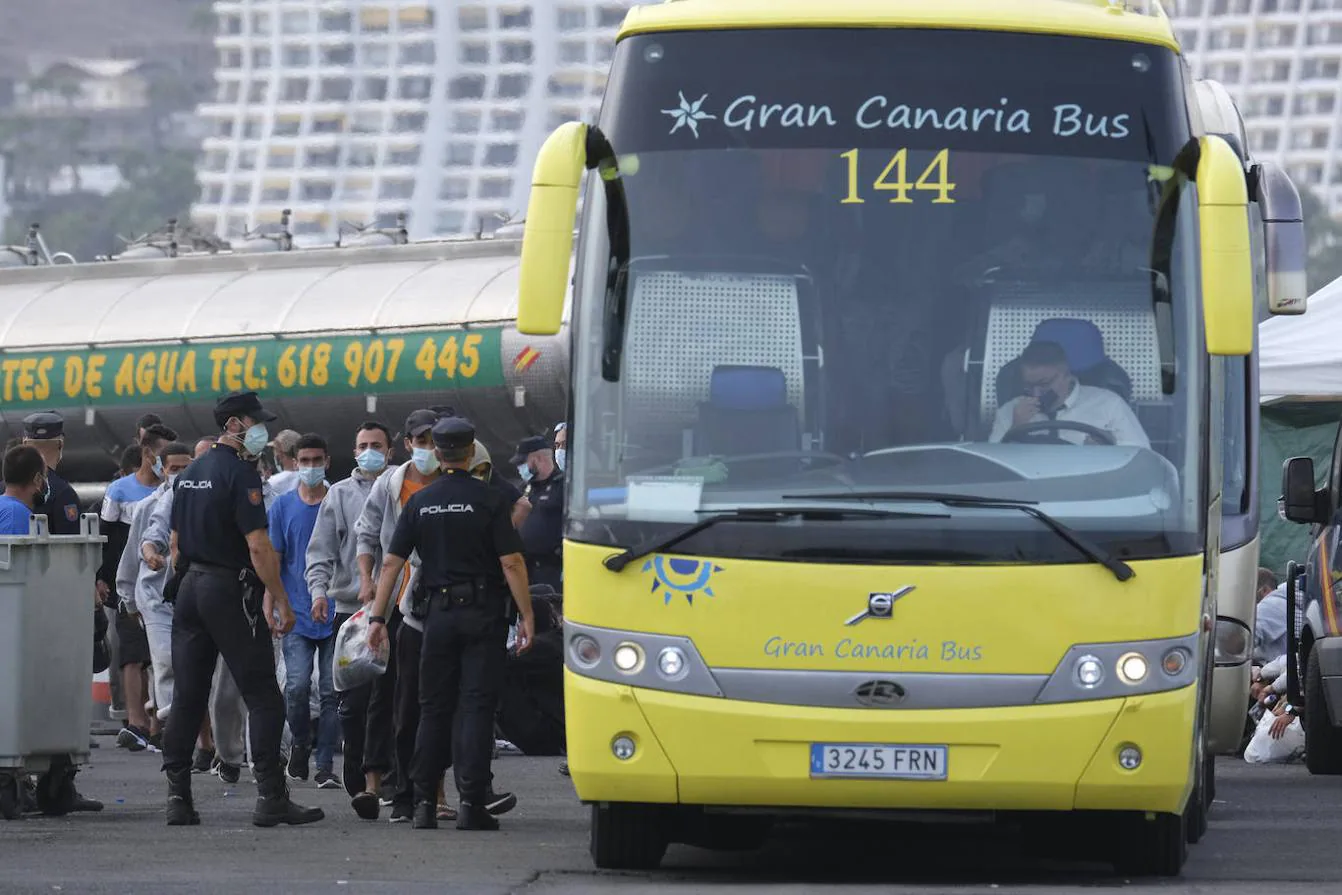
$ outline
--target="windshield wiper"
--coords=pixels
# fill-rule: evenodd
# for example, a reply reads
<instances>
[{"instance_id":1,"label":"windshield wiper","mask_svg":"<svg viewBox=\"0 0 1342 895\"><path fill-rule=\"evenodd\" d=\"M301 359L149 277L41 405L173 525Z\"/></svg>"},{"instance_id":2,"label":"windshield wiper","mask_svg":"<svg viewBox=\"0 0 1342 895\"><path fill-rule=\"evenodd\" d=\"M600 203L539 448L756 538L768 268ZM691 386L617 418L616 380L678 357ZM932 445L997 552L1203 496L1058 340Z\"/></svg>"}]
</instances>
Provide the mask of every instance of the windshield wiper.
<instances>
[{"instance_id":1,"label":"windshield wiper","mask_svg":"<svg viewBox=\"0 0 1342 895\"><path fill-rule=\"evenodd\" d=\"M1087 538L1038 508L1036 501L1017 500L970 495L929 492L873 491L836 491L820 493L783 495L781 499L828 500L866 500L921 501L937 503L950 507L967 507L993 509L1015 509L1036 518L1088 558L1110 570L1119 581L1127 581L1135 576L1135 572L1130 566Z\"/></svg>"},{"instance_id":2,"label":"windshield wiper","mask_svg":"<svg viewBox=\"0 0 1342 895\"><path fill-rule=\"evenodd\" d=\"M612 555L603 560L603 566L617 573L634 561L650 554L664 551L721 522L777 522L791 518L817 519L850 516L874 518L950 518L944 514L921 513L879 509L859 509L824 507L790 507L786 508L747 508L715 513L676 531L627 548L620 553Z\"/></svg>"}]
</instances>

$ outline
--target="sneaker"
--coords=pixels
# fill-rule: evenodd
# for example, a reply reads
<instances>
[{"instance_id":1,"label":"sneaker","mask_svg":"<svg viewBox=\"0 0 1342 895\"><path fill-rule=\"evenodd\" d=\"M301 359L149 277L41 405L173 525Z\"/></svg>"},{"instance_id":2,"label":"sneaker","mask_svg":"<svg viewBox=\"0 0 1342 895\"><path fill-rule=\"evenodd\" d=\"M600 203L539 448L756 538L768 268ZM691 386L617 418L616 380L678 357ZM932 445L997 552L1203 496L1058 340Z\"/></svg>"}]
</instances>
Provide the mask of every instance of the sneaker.
<instances>
[{"instance_id":1,"label":"sneaker","mask_svg":"<svg viewBox=\"0 0 1342 895\"><path fill-rule=\"evenodd\" d=\"M148 740L150 751L162 753L162 730L149 736Z\"/></svg>"},{"instance_id":2,"label":"sneaker","mask_svg":"<svg viewBox=\"0 0 1342 895\"><path fill-rule=\"evenodd\" d=\"M558 772L563 776L567 777L571 776L570 773L568 762L564 760L559 767Z\"/></svg>"},{"instance_id":3,"label":"sneaker","mask_svg":"<svg viewBox=\"0 0 1342 895\"><path fill-rule=\"evenodd\" d=\"M287 766L287 775L291 780L302 781L307 781L310 773L310 767L309 763L310 755L308 750L295 746L292 751Z\"/></svg>"},{"instance_id":4,"label":"sneaker","mask_svg":"<svg viewBox=\"0 0 1342 895\"><path fill-rule=\"evenodd\" d=\"M240 781L241 768L240 766L228 764L221 761L218 765L217 772L221 782L230 785L236 784Z\"/></svg>"},{"instance_id":5,"label":"sneaker","mask_svg":"<svg viewBox=\"0 0 1342 895\"><path fill-rule=\"evenodd\" d=\"M339 777L329 770L318 770L314 778L317 788L322 789L335 789L343 787L343 784Z\"/></svg>"},{"instance_id":6,"label":"sneaker","mask_svg":"<svg viewBox=\"0 0 1342 895\"><path fill-rule=\"evenodd\" d=\"M524 755L524 751L507 739L500 738L495 740L495 755Z\"/></svg>"},{"instance_id":7,"label":"sneaker","mask_svg":"<svg viewBox=\"0 0 1342 895\"><path fill-rule=\"evenodd\" d=\"M491 790L486 795L484 802L484 807L490 815L497 816L507 813L517 806L517 797L511 793L496 793Z\"/></svg>"},{"instance_id":8,"label":"sneaker","mask_svg":"<svg viewBox=\"0 0 1342 895\"><path fill-rule=\"evenodd\" d=\"M411 805L404 803L394 803L391 807L389 822L395 824L410 822L412 820L413 810Z\"/></svg>"},{"instance_id":9,"label":"sneaker","mask_svg":"<svg viewBox=\"0 0 1342 895\"><path fill-rule=\"evenodd\" d=\"M212 750L206 750L198 747L195 751L192 769L192 773L210 773L214 765L216 758L216 753Z\"/></svg>"},{"instance_id":10,"label":"sneaker","mask_svg":"<svg viewBox=\"0 0 1342 895\"><path fill-rule=\"evenodd\" d=\"M441 821L455 821L457 818L457 810L449 805L444 804L438 806L436 812L437 819Z\"/></svg>"},{"instance_id":11,"label":"sneaker","mask_svg":"<svg viewBox=\"0 0 1342 895\"><path fill-rule=\"evenodd\" d=\"M132 752L144 751L149 748L150 742L148 733L133 725L126 724L117 735L117 746Z\"/></svg>"}]
</instances>

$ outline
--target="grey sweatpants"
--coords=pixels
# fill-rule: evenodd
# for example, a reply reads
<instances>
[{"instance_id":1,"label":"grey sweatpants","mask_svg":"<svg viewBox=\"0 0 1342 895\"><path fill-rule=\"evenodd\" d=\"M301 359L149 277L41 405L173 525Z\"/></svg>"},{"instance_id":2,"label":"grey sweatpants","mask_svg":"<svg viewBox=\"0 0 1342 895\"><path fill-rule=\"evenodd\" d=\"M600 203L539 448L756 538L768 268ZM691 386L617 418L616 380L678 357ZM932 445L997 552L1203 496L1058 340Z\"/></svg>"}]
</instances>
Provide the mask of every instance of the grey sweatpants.
<instances>
[{"instance_id":1,"label":"grey sweatpants","mask_svg":"<svg viewBox=\"0 0 1342 895\"><path fill-rule=\"evenodd\" d=\"M221 657L216 664L209 704L209 713L217 755L222 762L236 766L244 765L246 710L239 690ZM151 652L154 695L159 720L165 723L172 707L174 684L172 660L172 630L173 608L161 601L144 600L149 604L141 608Z\"/></svg>"}]
</instances>

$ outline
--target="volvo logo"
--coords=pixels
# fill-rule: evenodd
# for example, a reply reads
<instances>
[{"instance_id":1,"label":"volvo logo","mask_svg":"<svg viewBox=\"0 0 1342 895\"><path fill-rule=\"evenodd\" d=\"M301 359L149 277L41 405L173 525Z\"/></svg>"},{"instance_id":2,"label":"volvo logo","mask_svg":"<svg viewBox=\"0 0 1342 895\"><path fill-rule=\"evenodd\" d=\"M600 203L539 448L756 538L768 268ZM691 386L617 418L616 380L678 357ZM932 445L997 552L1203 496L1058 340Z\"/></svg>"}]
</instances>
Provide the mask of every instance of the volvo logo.
<instances>
[{"instance_id":1,"label":"volvo logo","mask_svg":"<svg viewBox=\"0 0 1342 895\"><path fill-rule=\"evenodd\" d=\"M897 705L905 698L906 692L903 687L894 681L886 680L871 680L863 683L856 688L854 694L858 703L868 707L887 707Z\"/></svg>"},{"instance_id":2,"label":"volvo logo","mask_svg":"<svg viewBox=\"0 0 1342 895\"><path fill-rule=\"evenodd\" d=\"M874 592L869 594L867 606L864 610L846 621L846 625L850 626L858 624L868 618L881 619L889 619L892 615L895 602L915 589L915 586L905 586L894 592Z\"/></svg>"}]
</instances>

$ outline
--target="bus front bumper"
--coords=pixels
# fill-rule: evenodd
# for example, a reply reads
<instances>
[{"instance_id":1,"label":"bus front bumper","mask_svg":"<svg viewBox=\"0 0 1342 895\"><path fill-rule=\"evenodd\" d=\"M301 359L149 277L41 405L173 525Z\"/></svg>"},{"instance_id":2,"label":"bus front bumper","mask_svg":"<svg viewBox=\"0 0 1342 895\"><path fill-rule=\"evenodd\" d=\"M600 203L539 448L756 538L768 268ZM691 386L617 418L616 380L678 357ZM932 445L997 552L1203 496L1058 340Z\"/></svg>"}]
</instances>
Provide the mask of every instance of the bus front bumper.
<instances>
[{"instance_id":1,"label":"bus front bumper","mask_svg":"<svg viewBox=\"0 0 1342 895\"><path fill-rule=\"evenodd\" d=\"M815 708L738 701L630 687L579 676L565 669L568 760L575 788L581 800L751 807L992 810L1130 810L1181 813L1192 786L1196 688L1109 700L1000 708L915 711ZM813 779L810 773L811 742L947 745L947 776L945 780ZM1128 745L1138 746L1143 760L1135 770L1122 769L1117 756ZM621 737L634 741L633 757L617 759L612 744Z\"/></svg>"}]
</instances>

